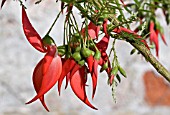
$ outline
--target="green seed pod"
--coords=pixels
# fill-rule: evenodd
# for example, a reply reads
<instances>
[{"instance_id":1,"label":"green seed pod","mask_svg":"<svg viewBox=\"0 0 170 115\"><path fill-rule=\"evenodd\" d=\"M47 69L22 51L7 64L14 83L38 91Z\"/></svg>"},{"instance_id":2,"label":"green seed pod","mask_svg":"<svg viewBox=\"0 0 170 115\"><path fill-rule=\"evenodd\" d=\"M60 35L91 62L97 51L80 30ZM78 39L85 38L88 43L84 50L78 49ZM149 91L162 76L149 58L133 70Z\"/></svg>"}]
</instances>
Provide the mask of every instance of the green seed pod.
<instances>
[{"instance_id":1,"label":"green seed pod","mask_svg":"<svg viewBox=\"0 0 170 115\"><path fill-rule=\"evenodd\" d=\"M96 55L95 54L95 52L93 51L91 51L92 56Z\"/></svg>"},{"instance_id":2,"label":"green seed pod","mask_svg":"<svg viewBox=\"0 0 170 115\"><path fill-rule=\"evenodd\" d=\"M97 24L98 26L103 24L103 21L98 21Z\"/></svg>"},{"instance_id":3,"label":"green seed pod","mask_svg":"<svg viewBox=\"0 0 170 115\"><path fill-rule=\"evenodd\" d=\"M81 48L81 46L80 48L79 46L75 48L75 52L80 52Z\"/></svg>"},{"instance_id":4,"label":"green seed pod","mask_svg":"<svg viewBox=\"0 0 170 115\"><path fill-rule=\"evenodd\" d=\"M116 76L116 77L120 84L121 81L121 79L118 73Z\"/></svg>"},{"instance_id":5,"label":"green seed pod","mask_svg":"<svg viewBox=\"0 0 170 115\"><path fill-rule=\"evenodd\" d=\"M80 35L79 33L75 33L74 35L77 39L78 37L79 39Z\"/></svg>"},{"instance_id":6,"label":"green seed pod","mask_svg":"<svg viewBox=\"0 0 170 115\"><path fill-rule=\"evenodd\" d=\"M100 16L98 19L98 21L102 21L103 22L105 17L104 16Z\"/></svg>"},{"instance_id":7,"label":"green seed pod","mask_svg":"<svg viewBox=\"0 0 170 115\"><path fill-rule=\"evenodd\" d=\"M108 67L108 62L107 62L105 63L104 63L100 71L101 72L107 69Z\"/></svg>"},{"instance_id":8,"label":"green seed pod","mask_svg":"<svg viewBox=\"0 0 170 115\"><path fill-rule=\"evenodd\" d=\"M66 54L66 50L64 49L58 49L58 53L61 57L62 56Z\"/></svg>"},{"instance_id":9,"label":"green seed pod","mask_svg":"<svg viewBox=\"0 0 170 115\"><path fill-rule=\"evenodd\" d=\"M78 61L78 64L82 66L85 64L85 60L80 60L82 61Z\"/></svg>"},{"instance_id":10,"label":"green seed pod","mask_svg":"<svg viewBox=\"0 0 170 115\"><path fill-rule=\"evenodd\" d=\"M45 45L50 45L55 44L54 40L52 39L53 38L48 35L45 35L45 38L44 36L42 40L44 45L47 46Z\"/></svg>"},{"instance_id":11,"label":"green seed pod","mask_svg":"<svg viewBox=\"0 0 170 115\"><path fill-rule=\"evenodd\" d=\"M116 74L117 76L118 71L118 67L116 66L111 70L111 74L115 76Z\"/></svg>"},{"instance_id":12,"label":"green seed pod","mask_svg":"<svg viewBox=\"0 0 170 115\"><path fill-rule=\"evenodd\" d=\"M67 59L71 57L71 56L70 52L67 52L65 56L66 58Z\"/></svg>"},{"instance_id":13,"label":"green seed pod","mask_svg":"<svg viewBox=\"0 0 170 115\"><path fill-rule=\"evenodd\" d=\"M136 51L136 49L132 49L130 53L130 55L134 54Z\"/></svg>"},{"instance_id":14,"label":"green seed pod","mask_svg":"<svg viewBox=\"0 0 170 115\"><path fill-rule=\"evenodd\" d=\"M108 15L109 13L107 9L105 9L103 13L104 20L106 18L108 18Z\"/></svg>"},{"instance_id":15,"label":"green seed pod","mask_svg":"<svg viewBox=\"0 0 170 115\"><path fill-rule=\"evenodd\" d=\"M119 72L125 77L127 77L126 74L125 70L121 67L119 66L118 65Z\"/></svg>"},{"instance_id":16,"label":"green seed pod","mask_svg":"<svg viewBox=\"0 0 170 115\"><path fill-rule=\"evenodd\" d=\"M61 45L63 46L58 46L57 49L65 49L69 46L65 45Z\"/></svg>"},{"instance_id":17,"label":"green seed pod","mask_svg":"<svg viewBox=\"0 0 170 115\"><path fill-rule=\"evenodd\" d=\"M99 50L97 50L94 56L95 59L99 60L101 56L101 54Z\"/></svg>"},{"instance_id":18,"label":"green seed pod","mask_svg":"<svg viewBox=\"0 0 170 115\"><path fill-rule=\"evenodd\" d=\"M76 61L80 61L81 59L81 57L80 52L75 52L72 56Z\"/></svg>"},{"instance_id":19,"label":"green seed pod","mask_svg":"<svg viewBox=\"0 0 170 115\"><path fill-rule=\"evenodd\" d=\"M81 51L82 56L86 58L90 56L92 53L92 51L90 49L86 48L82 48Z\"/></svg>"}]
</instances>

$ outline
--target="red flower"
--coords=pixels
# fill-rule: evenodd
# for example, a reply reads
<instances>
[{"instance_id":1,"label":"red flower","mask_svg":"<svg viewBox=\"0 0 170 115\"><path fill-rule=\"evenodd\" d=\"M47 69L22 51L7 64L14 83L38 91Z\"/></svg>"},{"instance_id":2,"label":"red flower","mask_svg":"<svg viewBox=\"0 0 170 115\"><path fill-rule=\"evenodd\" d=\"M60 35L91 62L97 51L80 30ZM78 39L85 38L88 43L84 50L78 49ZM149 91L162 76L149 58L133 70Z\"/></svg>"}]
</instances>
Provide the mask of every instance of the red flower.
<instances>
[{"instance_id":1,"label":"red flower","mask_svg":"<svg viewBox=\"0 0 170 115\"><path fill-rule=\"evenodd\" d=\"M36 100L39 99L47 111L49 111L45 103L44 98L44 94L46 93L55 85L59 78L62 70L62 62L60 56L57 55L57 48L54 43L50 43L50 45L46 40L44 43L46 44L43 44L43 40L41 38L34 28L32 26L28 18L24 8L22 8L22 17L23 29L26 37L30 44L36 49L41 52L47 53L46 54L42 60L38 63L34 70L33 75L33 82L35 90L36 90L37 94L31 101L27 102L27 104L31 103ZM47 40L51 40L49 37Z\"/></svg>"},{"instance_id":2,"label":"red flower","mask_svg":"<svg viewBox=\"0 0 170 115\"><path fill-rule=\"evenodd\" d=\"M120 34L118 33L125 32L130 34L134 34L132 35L136 36L136 38L140 38L138 39L142 38L142 37L133 31L129 29L122 27L118 27L120 28L116 28L112 31L114 32ZM141 40L141 42L143 42L145 46L149 49L149 46L148 46L146 41L145 40Z\"/></svg>"},{"instance_id":3,"label":"red flower","mask_svg":"<svg viewBox=\"0 0 170 115\"><path fill-rule=\"evenodd\" d=\"M75 65L75 66L72 71L71 73L70 80L70 84L73 91L78 98L90 107L97 110L98 109L94 107L89 101L86 94L85 88L86 84L84 83L86 83L87 71L85 66L80 67L79 65Z\"/></svg>"},{"instance_id":4,"label":"red flower","mask_svg":"<svg viewBox=\"0 0 170 115\"><path fill-rule=\"evenodd\" d=\"M98 109L94 107L89 101L87 97L85 89L87 78L87 67L85 65L81 66L75 62L76 61L72 58L70 58L66 60L63 65L62 72L60 76L60 79L58 81L58 90L60 95L60 91L61 87L64 77L66 77L66 87L67 85L69 80L70 80L70 84L73 91L77 97L87 105L92 108L94 109Z\"/></svg>"},{"instance_id":5,"label":"red flower","mask_svg":"<svg viewBox=\"0 0 170 115\"><path fill-rule=\"evenodd\" d=\"M100 30L100 26L96 26L94 23L90 22L88 26L88 31L89 39L98 39L98 34ZM82 31L81 31L83 36L85 36L85 34L86 28L83 28Z\"/></svg>"},{"instance_id":6,"label":"red flower","mask_svg":"<svg viewBox=\"0 0 170 115\"><path fill-rule=\"evenodd\" d=\"M158 31L155 31L154 27L154 23L152 20L150 23L150 42L155 44L156 50L156 55L158 58L159 54L159 48L158 35Z\"/></svg>"}]
</instances>

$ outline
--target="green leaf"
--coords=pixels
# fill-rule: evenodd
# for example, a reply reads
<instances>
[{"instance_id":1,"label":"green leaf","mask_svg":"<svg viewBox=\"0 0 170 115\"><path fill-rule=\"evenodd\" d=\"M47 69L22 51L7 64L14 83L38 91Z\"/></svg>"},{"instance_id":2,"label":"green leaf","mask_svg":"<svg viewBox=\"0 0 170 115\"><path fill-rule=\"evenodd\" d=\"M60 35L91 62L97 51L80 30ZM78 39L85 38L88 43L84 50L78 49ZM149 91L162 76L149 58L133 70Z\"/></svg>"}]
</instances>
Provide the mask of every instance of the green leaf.
<instances>
[{"instance_id":1,"label":"green leaf","mask_svg":"<svg viewBox=\"0 0 170 115\"><path fill-rule=\"evenodd\" d=\"M125 70L120 66L118 66L118 69L121 74L126 78L127 77L126 74Z\"/></svg>"}]
</instances>

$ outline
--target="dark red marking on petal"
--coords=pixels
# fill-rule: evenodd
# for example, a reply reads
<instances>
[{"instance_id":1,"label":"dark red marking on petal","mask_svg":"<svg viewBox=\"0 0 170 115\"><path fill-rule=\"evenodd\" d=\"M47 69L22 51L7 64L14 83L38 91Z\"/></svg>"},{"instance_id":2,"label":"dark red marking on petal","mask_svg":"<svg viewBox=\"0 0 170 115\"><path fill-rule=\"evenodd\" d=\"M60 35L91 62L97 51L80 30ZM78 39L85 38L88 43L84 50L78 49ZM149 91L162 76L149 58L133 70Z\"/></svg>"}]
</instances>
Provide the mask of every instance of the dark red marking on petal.
<instances>
[{"instance_id":1,"label":"dark red marking on petal","mask_svg":"<svg viewBox=\"0 0 170 115\"><path fill-rule=\"evenodd\" d=\"M105 34L105 36L109 37L107 36L109 36L107 32L107 25L108 19L105 19L103 23L103 30Z\"/></svg>"},{"instance_id":2,"label":"dark red marking on petal","mask_svg":"<svg viewBox=\"0 0 170 115\"><path fill-rule=\"evenodd\" d=\"M96 45L99 50L102 51L106 51L107 49L110 37L105 35Z\"/></svg>"}]
</instances>

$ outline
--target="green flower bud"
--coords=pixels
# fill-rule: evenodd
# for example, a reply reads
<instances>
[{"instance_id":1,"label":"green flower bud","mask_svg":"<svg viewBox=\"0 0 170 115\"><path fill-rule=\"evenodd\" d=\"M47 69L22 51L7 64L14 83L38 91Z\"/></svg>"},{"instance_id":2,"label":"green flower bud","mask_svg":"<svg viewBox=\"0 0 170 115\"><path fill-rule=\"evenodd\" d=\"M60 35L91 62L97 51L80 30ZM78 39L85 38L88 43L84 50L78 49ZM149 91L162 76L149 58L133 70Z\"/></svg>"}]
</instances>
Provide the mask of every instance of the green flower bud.
<instances>
[{"instance_id":1,"label":"green flower bud","mask_svg":"<svg viewBox=\"0 0 170 115\"><path fill-rule=\"evenodd\" d=\"M111 70L111 74L115 76L116 74L117 76L118 71L118 67L116 66Z\"/></svg>"},{"instance_id":2,"label":"green flower bud","mask_svg":"<svg viewBox=\"0 0 170 115\"><path fill-rule=\"evenodd\" d=\"M79 46L75 48L75 52L79 52L81 50L81 46L80 48Z\"/></svg>"},{"instance_id":3,"label":"green flower bud","mask_svg":"<svg viewBox=\"0 0 170 115\"><path fill-rule=\"evenodd\" d=\"M78 61L78 64L82 66L85 64L85 60L80 60L82 61Z\"/></svg>"},{"instance_id":4,"label":"green flower bud","mask_svg":"<svg viewBox=\"0 0 170 115\"><path fill-rule=\"evenodd\" d=\"M99 60L101 56L101 54L99 50L97 50L94 56L95 59Z\"/></svg>"},{"instance_id":5,"label":"green flower bud","mask_svg":"<svg viewBox=\"0 0 170 115\"><path fill-rule=\"evenodd\" d=\"M52 39L53 38L48 35L46 35L42 40L44 45L46 46L47 45L51 45L55 44L54 40Z\"/></svg>"},{"instance_id":6,"label":"green flower bud","mask_svg":"<svg viewBox=\"0 0 170 115\"><path fill-rule=\"evenodd\" d=\"M80 61L81 59L81 57L80 52L75 52L72 56L76 61Z\"/></svg>"},{"instance_id":7,"label":"green flower bud","mask_svg":"<svg viewBox=\"0 0 170 115\"><path fill-rule=\"evenodd\" d=\"M125 70L121 67L119 66L118 65L119 72L125 77L127 77L126 74Z\"/></svg>"},{"instance_id":8,"label":"green flower bud","mask_svg":"<svg viewBox=\"0 0 170 115\"><path fill-rule=\"evenodd\" d=\"M107 62L105 63L104 63L100 71L101 72L107 69L108 67L108 62Z\"/></svg>"},{"instance_id":9,"label":"green flower bud","mask_svg":"<svg viewBox=\"0 0 170 115\"><path fill-rule=\"evenodd\" d=\"M92 53L92 51L90 49L86 48L82 48L81 51L82 56L86 58L90 56Z\"/></svg>"}]
</instances>

